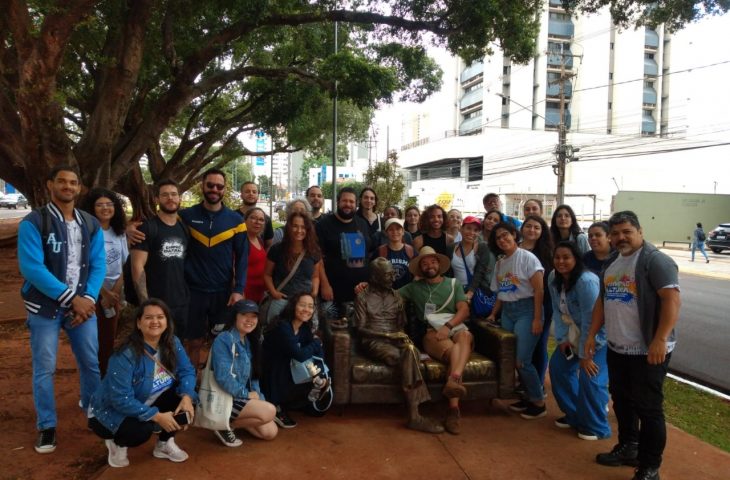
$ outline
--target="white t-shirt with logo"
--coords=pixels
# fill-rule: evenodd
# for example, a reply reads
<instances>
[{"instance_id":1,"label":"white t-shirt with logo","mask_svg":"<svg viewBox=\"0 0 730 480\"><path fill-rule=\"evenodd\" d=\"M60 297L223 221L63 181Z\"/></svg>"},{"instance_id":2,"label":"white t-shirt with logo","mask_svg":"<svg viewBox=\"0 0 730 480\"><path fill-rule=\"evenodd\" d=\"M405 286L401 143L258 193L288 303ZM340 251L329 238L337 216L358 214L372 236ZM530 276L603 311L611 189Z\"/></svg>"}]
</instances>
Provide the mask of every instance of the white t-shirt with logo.
<instances>
[{"instance_id":1,"label":"white t-shirt with logo","mask_svg":"<svg viewBox=\"0 0 730 480\"><path fill-rule=\"evenodd\" d=\"M642 248L632 254L627 256L619 255L615 261L608 267L604 275L604 286L605 290L604 303L604 312L606 335L611 348L618 353L640 355L645 354L649 351L642 336L637 298L637 289L635 275L637 261Z\"/></svg>"},{"instance_id":2,"label":"white t-shirt with logo","mask_svg":"<svg viewBox=\"0 0 730 480\"><path fill-rule=\"evenodd\" d=\"M515 301L534 296L534 290L530 280L537 271L545 272L538 258L530 252L519 247L511 256L502 258L497 261L495 267L495 273L492 279L490 288L493 292L497 292L498 299L505 301Z\"/></svg>"},{"instance_id":3,"label":"white t-shirt with logo","mask_svg":"<svg viewBox=\"0 0 730 480\"><path fill-rule=\"evenodd\" d=\"M104 288L111 289L116 281L121 276L123 264L125 263L129 254L126 237L124 234L118 235L110 228L103 231L105 251L106 255L106 276L103 284Z\"/></svg>"},{"instance_id":4,"label":"white t-shirt with logo","mask_svg":"<svg viewBox=\"0 0 730 480\"><path fill-rule=\"evenodd\" d=\"M79 283L82 258L82 236L81 225L75 220L65 222L67 229L68 236L67 250L68 254L67 259L66 276L65 283L71 290L76 291Z\"/></svg>"}]
</instances>

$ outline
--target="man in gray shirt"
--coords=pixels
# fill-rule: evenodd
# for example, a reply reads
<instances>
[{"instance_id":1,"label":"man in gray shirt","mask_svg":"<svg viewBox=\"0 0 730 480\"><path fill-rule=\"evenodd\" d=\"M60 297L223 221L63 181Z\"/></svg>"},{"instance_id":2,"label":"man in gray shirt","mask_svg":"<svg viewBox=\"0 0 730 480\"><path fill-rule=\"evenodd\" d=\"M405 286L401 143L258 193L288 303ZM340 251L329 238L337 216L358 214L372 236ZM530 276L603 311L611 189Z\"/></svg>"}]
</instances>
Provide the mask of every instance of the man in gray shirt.
<instances>
[{"instance_id":1,"label":"man in gray shirt","mask_svg":"<svg viewBox=\"0 0 730 480\"><path fill-rule=\"evenodd\" d=\"M595 460L600 464L610 466L630 465L638 467L632 480L659 480L659 471L666 442L666 429L663 408L663 385L671 355L676 343L674 331L681 305L677 267L672 259L645 241L637 216L631 210L614 213L609 220L611 242L618 252L608 260L601 274L601 293L594 307L592 323L585 346L586 355L590 358L595 351L594 336L605 322L608 343L607 362L610 390L618 423L619 436L618 443L611 452L598 454Z\"/></svg>"}]
</instances>

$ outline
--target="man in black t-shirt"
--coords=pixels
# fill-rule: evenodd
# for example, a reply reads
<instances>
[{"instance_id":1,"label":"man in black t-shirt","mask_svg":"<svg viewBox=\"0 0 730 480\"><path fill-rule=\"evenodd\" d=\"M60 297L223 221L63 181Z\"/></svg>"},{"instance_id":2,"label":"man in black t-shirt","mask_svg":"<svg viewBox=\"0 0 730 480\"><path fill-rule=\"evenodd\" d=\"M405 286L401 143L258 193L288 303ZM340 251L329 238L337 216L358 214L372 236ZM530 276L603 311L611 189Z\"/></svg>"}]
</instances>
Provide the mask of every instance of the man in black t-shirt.
<instances>
[{"instance_id":1,"label":"man in black t-shirt","mask_svg":"<svg viewBox=\"0 0 730 480\"><path fill-rule=\"evenodd\" d=\"M340 318L347 313L342 303L354 301L354 286L369 279L369 268L367 259L370 248L369 227L364 219L355 215L357 195L352 187L345 187L338 191L336 211L325 216L315 225L324 261L324 272L320 272L321 297L326 302L333 302L324 307L326 319Z\"/></svg>"},{"instance_id":2,"label":"man in black t-shirt","mask_svg":"<svg viewBox=\"0 0 730 480\"><path fill-rule=\"evenodd\" d=\"M177 215L180 205L180 197L177 183L172 180L162 180L156 187L155 200L159 207L158 215L142 223L138 229L146 235L144 240L132 246L131 255L133 283L140 302L150 298L159 298L169 306L173 315L176 336L183 338L188 316L189 292L184 275L184 261L188 246L189 231Z\"/></svg>"},{"instance_id":3,"label":"man in black t-shirt","mask_svg":"<svg viewBox=\"0 0 730 480\"><path fill-rule=\"evenodd\" d=\"M307 189L305 194L306 198L310 205L312 209L311 214L312 220L316 223L324 217L323 206L324 202L323 193L320 187L316 185L312 185Z\"/></svg>"},{"instance_id":4,"label":"man in black t-shirt","mask_svg":"<svg viewBox=\"0 0 730 480\"><path fill-rule=\"evenodd\" d=\"M245 221L247 212L258 204L259 194L258 186L254 182L248 181L242 184L240 192L242 203L237 212L241 214ZM265 225L262 234L265 247L267 249L271 246L274 236L274 232L271 218L265 214Z\"/></svg>"}]
</instances>

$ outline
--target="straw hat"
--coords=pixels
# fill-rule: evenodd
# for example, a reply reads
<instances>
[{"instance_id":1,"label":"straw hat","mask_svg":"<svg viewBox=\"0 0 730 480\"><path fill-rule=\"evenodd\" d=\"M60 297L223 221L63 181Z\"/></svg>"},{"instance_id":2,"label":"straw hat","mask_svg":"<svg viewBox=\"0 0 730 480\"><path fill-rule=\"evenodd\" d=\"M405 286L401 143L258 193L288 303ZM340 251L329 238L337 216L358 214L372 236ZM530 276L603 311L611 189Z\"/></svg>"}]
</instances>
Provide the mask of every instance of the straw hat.
<instances>
[{"instance_id":1,"label":"straw hat","mask_svg":"<svg viewBox=\"0 0 730 480\"><path fill-rule=\"evenodd\" d=\"M431 246L423 246L419 252L419 255L409 261L409 271L415 276L423 276L420 267L420 263L425 257L434 256L439 260L439 274L442 275L450 269L450 260L444 255L437 253Z\"/></svg>"}]
</instances>

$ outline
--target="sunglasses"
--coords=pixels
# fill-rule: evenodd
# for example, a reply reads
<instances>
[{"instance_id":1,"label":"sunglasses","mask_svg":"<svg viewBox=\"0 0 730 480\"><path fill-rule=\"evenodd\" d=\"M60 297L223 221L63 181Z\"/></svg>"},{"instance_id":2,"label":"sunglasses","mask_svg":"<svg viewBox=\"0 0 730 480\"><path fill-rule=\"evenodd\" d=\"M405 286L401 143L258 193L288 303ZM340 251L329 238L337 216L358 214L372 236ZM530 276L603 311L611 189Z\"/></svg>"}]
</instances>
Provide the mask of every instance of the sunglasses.
<instances>
[{"instance_id":1,"label":"sunglasses","mask_svg":"<svg viewBox=\"0 0 730 480\"><path fill-rule=\"evenodd\" d=\"M224 184L219 184L210 182L206 182L206 187L209 189L214 189L220 191L224 190L225 186Z\"/></svg>"}]
</instances>

